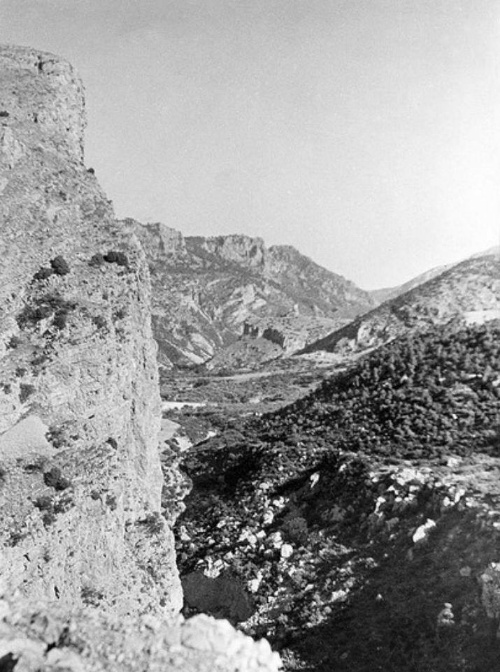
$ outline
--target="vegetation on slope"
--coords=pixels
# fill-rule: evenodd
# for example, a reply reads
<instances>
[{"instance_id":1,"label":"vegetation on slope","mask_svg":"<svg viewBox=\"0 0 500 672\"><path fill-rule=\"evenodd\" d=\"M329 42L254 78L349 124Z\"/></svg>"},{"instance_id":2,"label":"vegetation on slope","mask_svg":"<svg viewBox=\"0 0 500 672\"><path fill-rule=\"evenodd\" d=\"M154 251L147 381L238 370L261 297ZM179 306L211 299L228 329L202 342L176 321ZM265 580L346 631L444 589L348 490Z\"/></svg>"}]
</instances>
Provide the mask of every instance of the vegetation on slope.
<instances>
[{"instance_id":1,"label":"vegetation on slope","mask_svg":"<svg viewBox=\"0 0 500 672\"><path fill-rule=\"evenodd\" d=\"M367 356L348 371L323 383L317 391L279 412L245 422L231 422L220 435L195 448L184 461L194 486L178 524L178 563L184 576L197 572L241 582L256 612L240 626L252 634L268 636L282 650L287 670L366 672L374 670L401 672L484 672L497 669L500 651L495 635L497 622L486 613L480 585L486 568L496 561L499 535L498 440L500 404L500 323L465 328L448 325L417 336L407 336ZM438 618L446 602L452 604L453 622L441 631ZM464 486L483 479L486 496L470 497ZM431 519L432 526L422 542L414 540ZM409 467L409 457L417 458L420 468ZM219 615L224 615L224 605L218 600ZM461 467L447 465L452 457ZM187 614L197 607L186 604Z\"/></svg>"},{"instance_id":2,"label":"vegetation on slope","mask_svg":"<svg viewBox=\"0 0 500 672\"><path fill-rule=\"evenodd\" d=\"M330 381L326 381L317 392L277 414L263 419L268 439L304 435L327 439L337 447L346 450L416 458L438 456L450 450L462 455L475 451L491 452L499 448L500 408L500 322L494 321L481 326L459 327L449 325L420 334L409 334L367 356L349 371Z\"/></svg>"}]
</instances>

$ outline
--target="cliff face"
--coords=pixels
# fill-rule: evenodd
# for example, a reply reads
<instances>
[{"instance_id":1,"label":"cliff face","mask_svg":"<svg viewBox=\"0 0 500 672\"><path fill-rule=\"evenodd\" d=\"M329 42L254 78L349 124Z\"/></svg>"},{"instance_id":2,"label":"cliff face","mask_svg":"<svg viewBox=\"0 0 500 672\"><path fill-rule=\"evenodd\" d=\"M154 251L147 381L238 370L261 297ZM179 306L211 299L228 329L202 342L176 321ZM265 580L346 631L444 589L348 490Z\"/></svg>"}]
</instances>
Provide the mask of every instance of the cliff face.
<instances>
[{"instance_id":1,"label":"cliff face","mask_svg":"<svg viewBox=\"0 0 500 672\"><path fill-rule=\"evenodd\" d=\"M155 344L151 331L150 280L145 254L137 238L114 220L113 213L94 176L83 164L82 138L85 122L82 86L70 65L54 56L26 48L0 47L0 382L0 669L30 672L109 672L140 669L191 672L234 669L276 672L280 661L266 642L255 643L225 623L202 617L185 622L178 615L182 601L171 526L179 510L179 496L184 484L175 464L159 458L158 439L161 418ZM159 245L178 254L178 238L159 233Z\"/></svg>"},{"instance_id":2,"label":"cliff face","mask_svg":"<svg viewBox=\"0 0 500 672\"><path fill-rule=\"evenodd\" d=\"M137 239L114 220L112 211L93 174L83 166L82 137L85 122L82 86L70 65L51 55L16 47L0 47L0 375L0 669L30 672L118 672L141 669L190 672L246 670L276 672L280 660L266 642L253 642L226 623L202 616L185 622L178 615L182 601L171 526L178 512L180 491L185 487L176 463L160 462L158 439L161 418L155 344L151 332L150 280L144 252ZM176 247L178 240L167 235L159 240L163 250ZM167 486L166 509L162 509L163 470Z\"/></svg>"},{"instance_id":3,"label":"cliff face","mask_svg":"<svg viewBox=\"0 0 500 672\"><path fill-rule=\"evenodd\" d=\"M204 362L220 352L223 359L227 352L226 347L234 343L241 335L272 336L272 342L279 343L282 352L292 351L328 333L375 305L369 294L345 279L319 266L292 247L282 246L267 248L261 239L240 235L223 236L210 238L186 237L162 224L141 224L128 218L124 223L125 230L136 233L147 252L153 282L153 316L154 332L160 348L160 363L167 367L173 361L180 364Z\"/></svg>"},{"instance_id":4,"label":"cliff face","mask_svg":"<svg viewBox=\"0 0 500 672\"><path fill-rule=\"evenodd\" d=\"M160 515L162 476L158 452L160 406L154 344L151 333L149 276L144 254L137 240L115 224L111 207L93 175L83 165L82 139L85 120L82 84L70 65L51 55L24 48L1 47L0 52L0 256L2 260L0 290L0 506L1 572L10 591L63 606L94 605L122 614L149 609L174 614L181 602L171 532Z\"/></svg>"}]
</instances>

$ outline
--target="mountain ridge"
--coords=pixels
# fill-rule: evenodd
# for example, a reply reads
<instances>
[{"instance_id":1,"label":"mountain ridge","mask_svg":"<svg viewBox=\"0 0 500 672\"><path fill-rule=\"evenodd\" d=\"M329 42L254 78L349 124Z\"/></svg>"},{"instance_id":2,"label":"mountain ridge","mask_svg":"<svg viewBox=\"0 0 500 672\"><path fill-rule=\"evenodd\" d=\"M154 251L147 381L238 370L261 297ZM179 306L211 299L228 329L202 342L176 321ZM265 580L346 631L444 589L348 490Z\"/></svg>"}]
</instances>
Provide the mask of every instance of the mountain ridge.
<instances>
[{"instance_id":1,"label":"mountain ridge","mask_svg":"<svg viewBox=\"0 0 500 672\"><path fill-rule=\"evenodd\" d=\"M140 239L148 256L153 285L153 319L156 339L159 344L159 362L168 368L170 360L177 364L202 364L243 336L250 338L273 336L275 344L284 352L297 349L313 339L309 334L326 333L336 326L344 324L375 304L369 294L341 276L323 268L291 246L274 246L267 248L263 240L238 234L211 237L187 236L161 223L145 224L127 218L122 223L126 230L133 231Z\"/></svg>"},{"instance_id":2,"label":"mountain ridge","mask_svg":"<svg viewBox=\"0 0 500 672\"><path fill-rule=\"evenodd\" d=\"M465 260L490 255L500 255L500 246L496 245L454 262L437 266L423 272L403 283L399 285L383 288L373 290L369 290L370 295L379 303L383 303L404 293L440 275Z\"/></svg>"},{"instance_id":3,"label":"mountain ridge","mask_svg":"<svg viewBox=\"0 0 500 672\"><path fill-rule=\"evenodd\" d=\"M500 309L500 259L496 248L491 248L485 252L479 253L448 268L434 277L385 302L341 328L303 349L302 354L323 350L330 352L339 351L357 351L378 346L387 342L411 329L422 328L438 324L443 324L453 319L468 321L491 319L498 317Z\"/></svg>"}]
</instances>

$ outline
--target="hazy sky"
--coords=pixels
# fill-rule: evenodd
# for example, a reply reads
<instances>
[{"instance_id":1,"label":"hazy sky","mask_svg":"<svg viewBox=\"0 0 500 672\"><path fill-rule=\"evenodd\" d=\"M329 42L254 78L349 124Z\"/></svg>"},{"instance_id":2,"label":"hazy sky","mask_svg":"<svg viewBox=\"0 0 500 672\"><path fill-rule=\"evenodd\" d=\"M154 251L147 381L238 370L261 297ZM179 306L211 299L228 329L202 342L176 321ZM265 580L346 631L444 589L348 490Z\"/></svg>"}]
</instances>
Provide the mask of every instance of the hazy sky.
<instances>
[{"instance_id":1,"label":"hazy sky","mask_svg":"<svg viewBox=\"0 0 500 672\"><path fill-rule=\"evenodd\" d=\"M86 84L88 119L86 157L121 217L130 216L143 221L162 221L188 235L246 234L263 237L268 244L291 244L321 264L367 288L396 285L431 267L453 261L500 242L500 0L0 0L0 42L28 45L63 55L77 67Z\"/></svg>"}]
</instances>

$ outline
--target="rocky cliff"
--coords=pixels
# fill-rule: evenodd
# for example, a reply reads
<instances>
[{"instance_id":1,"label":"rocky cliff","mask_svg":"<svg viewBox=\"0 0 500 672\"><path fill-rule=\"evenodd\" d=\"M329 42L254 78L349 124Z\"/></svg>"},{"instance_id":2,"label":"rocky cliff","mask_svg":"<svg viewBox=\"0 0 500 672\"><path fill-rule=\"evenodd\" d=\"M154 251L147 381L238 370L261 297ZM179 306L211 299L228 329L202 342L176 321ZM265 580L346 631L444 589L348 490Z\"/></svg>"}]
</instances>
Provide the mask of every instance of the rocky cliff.
<instances>
[{"instance_id":1,"label":"rocky cliff","mask_svg":"<svg viewBox=\"0 0 500 672\"><path fill-rule=\"evenodd\" d=\"M157 441L161 420L155 344L152 340L149 271L139 240L114 220L113 212L94 175L83 163L84 98L82 84L71 66L59 58L27 48L0 47L0 257L0 507L0 573L5 601L0 604L0 664L11 671L22 658L22 670L134 669L129 649L143 665L154 658L141 616L147 613L161 630L164 619L174 617L182 603L170 525L176 512L160 509L163 481ZM192 661L186 667L179 658L169 669L199 669ZM153 638L164 653L169 647L167 635ZM162 465L175 485L176 464ZM259 669L270 669L277 664L270 654ZM192 641L196 642L196 626L186 626Z\"/></svg>"},{"instance_id":2,"label":"rocky cliff","mask_svg":"<svg viewBox=\"0 0 500 672\"><path fill-rule=\"evenodd\" d=\"M124 222L125 230L136 233L147 251L153 283L153 319L155 336L159 344L161 364L167 365L172 360L177 363L202 363L244 335L254 338L261 337L275 343L282 352L293 351L346 323L375 305L369 294L344 278L321 267L290 246L266 247L262 239L239 235L223 236L210 238L186 237L162 224L143 224L129 219Z\"/></svg>"}]
</instances>

